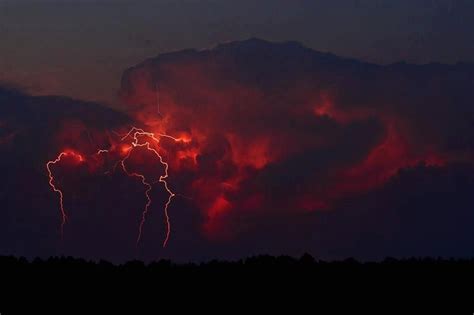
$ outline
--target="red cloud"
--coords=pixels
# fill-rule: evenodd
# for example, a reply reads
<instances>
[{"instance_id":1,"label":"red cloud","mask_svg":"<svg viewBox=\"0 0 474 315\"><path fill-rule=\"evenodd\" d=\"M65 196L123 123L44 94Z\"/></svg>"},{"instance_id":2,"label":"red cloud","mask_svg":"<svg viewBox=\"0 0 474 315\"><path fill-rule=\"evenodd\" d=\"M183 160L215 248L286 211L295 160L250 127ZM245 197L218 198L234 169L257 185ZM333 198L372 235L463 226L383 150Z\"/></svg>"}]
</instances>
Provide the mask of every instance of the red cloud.
<instances>
[{"instance_id":1,"label":"red cloud","mask_svg":"<svg viewBox=\"0 0 474 315\"><path fill-rule=\"evenodd\" d=\"M333 201L350 194L366 191L383 184L400 169L423 162L434 165L443 165L450 155L436 137L429 119L421 119L420 132L426 135L422 142L416 130L418 116L410 115L409 99L391 99L392 92L384 94L387 85L393 84L392 74L384 68L340 59L330 55L322 55L293 44L275 44L252 40L247 42L227 44L208 51L188 51L160 56L129 69L124 75L120 94L136 118L153 131L188 135L191 141L170 156L177 177L186 164L192 174L182 188L194 196L202 211L206 231L218 237L221 231L225 235L229 226L237 223L225 221L229 213L236 215L240 212L305 211L330 209ZM399 82L397 89L411 93L410 82ZM414 94L413 102L419 102ZM436 103L435 108L444 108Z\"/></svg>"}]
</instances>

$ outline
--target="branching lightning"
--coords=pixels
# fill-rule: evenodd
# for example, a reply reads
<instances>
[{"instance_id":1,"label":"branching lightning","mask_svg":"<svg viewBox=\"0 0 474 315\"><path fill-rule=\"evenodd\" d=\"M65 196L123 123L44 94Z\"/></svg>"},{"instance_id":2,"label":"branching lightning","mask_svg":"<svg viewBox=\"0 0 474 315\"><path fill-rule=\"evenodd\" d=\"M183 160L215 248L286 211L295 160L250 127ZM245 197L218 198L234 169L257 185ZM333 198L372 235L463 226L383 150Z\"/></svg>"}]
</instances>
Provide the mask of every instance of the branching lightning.
<instances>
[{"instance_id":1,"label":"branching lightning","mask_svg":"<svg viewBox=\"0 0 474 315\"><path fill-rule=\"evenodd\" d=\"M176 142L186 142L188 139L177 138L164 134L158 134L158 137L153 133L144 131L143 129L133 127L121 140L123 141L129 137L133 138L132 145L132 149L130 149L127 155L121 162L122 167L125 173L126 173L130 176L135 176L141 178L143 185L147 187L145 194L148 201L142 214L142 219L139 226L139 230L137 240L137 245L141 238L143 227L145 223L146 217L151 201L149 194L152 188L152 184L159 182L162 183L168 194L168 199L164 207L164 212L166 228L166 236L163 242L163 247L166 247L170 236L171 228L169 214L168 210L172 200L176 195L169 187L167 180L166 180L169 176L168 172L169 164L165 162L161 154L155 149L151 147L151 144L148 140L140 144L139 137L147 137L157 143L158 145L162 136L173 140ZM145 176L142 174L128 172L125 166L125 160L128 159L133 149L138 147L143 147L155 154L164 168L164 175L161 175L157 181L151 183L147 182Z\"/></svg>"},{"instance_id":2,"label":"branching lightning","mask_svg":"<svg viewBox=\"0 0 474 315\"><path fill-rule=\"evenodd\" d=\"M60 228L61 238L63 238L64 230L64 226L68 218L64 206L64 195L62 190L56 186L54 177L51 168L51 166L61 161L63 157L70 156L77 158L79 162L85 161L81 155L71 151L63 151L58 155L56 159L48 161L46 164L47 169L49 178L49 184L54 192L58 193L59 197L60 208L61 214L61 223Z\"/></svg>"},{"instance_id":3,"label":"branching lightning","mask_svg":"<svg viewBox=\"0 0 474 315\"><path fill-rule=\"evenodd\" d=\"M138 246L142 236L143 229L149 209L152 203L150 194L154 184L161 183L168 194L167 200L164 206L164 213L166 229L166 234L162 246L166 247L170 237L171 231L171 226L169 214L169 208L173 199L176 195L169 187L167 180L169 176L168 172L169 168L169 164L164 159L157 149L153 145L159 145L161 137L170 139L176 142L188 143L192 140L185 138L177 138L166 134L147 132L142 129L133 126L128 133L121 137L120 141L123 142L129 138L131 139L131 147L121 148L121 153L125 155L115 163L113 170L120 164L125 174L131 177L137 177L145 187L145 196L147 201L143 210L139 226L136 242ZM158 159L164 170L164 174L159 176L157 180L153 181L149 181L145 174L130 171L126 166L126 162L130 157L135 148L143 148L153 153ZM80 162L84 161L82 155L69 151L62 151L55 160L48 161L46 165L49 177L49 184L54 192L59 193L60 203L60 207L62 219L61 226L61 235L63 235L64 226L67 220L67 215L64 206L64 195L62 190L57 187L51 167L53 165L61 161L61 159L69 155L76 157ZM110 153L112 149L100 149L94 154L98 155Z\"/></svg>"}]
</instances>

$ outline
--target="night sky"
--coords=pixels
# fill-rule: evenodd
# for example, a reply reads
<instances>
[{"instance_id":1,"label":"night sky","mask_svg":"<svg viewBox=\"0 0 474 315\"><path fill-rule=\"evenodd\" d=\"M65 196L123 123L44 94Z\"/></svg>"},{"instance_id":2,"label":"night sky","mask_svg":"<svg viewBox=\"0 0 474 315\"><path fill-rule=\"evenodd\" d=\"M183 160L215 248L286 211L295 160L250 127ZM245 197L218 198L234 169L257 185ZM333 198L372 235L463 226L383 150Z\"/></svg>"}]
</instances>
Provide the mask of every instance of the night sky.
<instances>
[{"instance_id":1,"label":"night sky","mask_svg":"<svg viewBox=\"0 0 474 315\"><path fill-rule=\"evenodd\" d=\"M306 252L324 259L358 258L364 260L414 256L473 257L474 197L474 23L473 1L342 1L224 1L0 0L0 205L0 253L29 257L63 255L120 262L132 259L153 260L167 257L179 261L199 261L217 258L234 259L260 254L299 256Z\"/></svg>"},{"instance_id":2,"label":"night sky","mask_svg":"<svg viewBox=\"0 0 474 315\"><path fill-rule=\"evenodd\" d=\"M240 1L226 0L132 0L0 0L0 80L15 82L35 94L58 94L84 99L116 103L116 93L122 71L132 65L160 53L188 48L199 49L213 47L218 43L256 37L277 41L296 40L310 48L377 63L390 63L402 60L415 63L473 61L474 47L472 32L474 25L474 3L469 0L404 0L400 1L380 0L291 1L283 0Z\"/></svg>"}]
</instances>

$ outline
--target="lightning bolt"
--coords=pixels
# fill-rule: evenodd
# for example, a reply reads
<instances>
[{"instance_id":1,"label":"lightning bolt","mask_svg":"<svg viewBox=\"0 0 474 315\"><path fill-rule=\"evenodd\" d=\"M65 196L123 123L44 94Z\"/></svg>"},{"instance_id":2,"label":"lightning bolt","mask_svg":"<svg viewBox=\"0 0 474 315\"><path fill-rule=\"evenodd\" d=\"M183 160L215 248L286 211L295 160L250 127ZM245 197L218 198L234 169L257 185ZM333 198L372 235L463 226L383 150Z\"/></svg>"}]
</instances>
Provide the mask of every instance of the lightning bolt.
<instances>
[{"instance_id":1,"label":"lightning bolt","mask_svg":"<svg viewBox=\"0 0 474 315\"><path fill-rule=\"evenodd\" d=\"M98 155L105 153L109 153L109 150L105 149L100 149L95 153Z\"/></svg>"},{"instance_id":2,"label":"lightning bolt","mask_svg":"<svg viewBox=\"0 0 474 315\"><path fill-rule=\"evenodd\" d=\"M139 178L141 182L145 187L145 196L147 201L143 210L140 222L138 229L138 233L136 241L137 247L140 242L142 235L148 212L152 203L150 193L154 184L161 183L168 194L167 200L164 206L164 213L166 229L166 234L162 245L165 249L169 240L171 232L171 225L169 213L169 208L174 197L177 196L169 187L167 180L169 177L169 164L164 160L162 155L152 145L152 143L159 145L161 137L167 138L176 142L189 143L191 140L187 138L178 138L165 134L148 132L140 128L132 127L128 133L121 137L120 141L123 142L128 138L132 140L130 148L122 148L122 152L127 154L114 165L113 170L120 164L125 174L131 177ZM135 148L144 148L155 155L164 169L164 174L160 176L157 180L151 182L147 180L146 175L136 172L130 172L126 166L126 162L130 157ZM85 160L81 155L71 151L64 151L59 154L57 158L46 163L46 167L49 175L49 184L54 192L58 193L60 201L60 209L62 218L61 225L61 238L63 234L65 224L67 220L67 215L64 206L64 196L63 191L56 186L54 177L51 166L61 161L61 159L67 156L74 156L81 162ZM110 153L110 149L99 149L95 155ZM148 138L148 141L140 141L141 138Z\"/></svg>"},{"instance_id":3,"label":"lightning bolt","mask_svg":"<svg viewBox=\"0 0 474 315\"><path fill-rule=\"evenodd\" d=\"M157 82L155 85L156 89L155 87L156 98L157 108L157 113L160 118L164 118L163 117L160 111L160 99L159 86Z\"/></svg>"},{"instance_id":4,"label":"lightning bolt","mask_svg":"<svg viewBox=\"0 0 474 315\"><path fill-rule=\"evenodd\" d=\"M53 191L59 195L59 200L61 216L61 223L60 227L61 239L63 238L64 232L64 226L68 218L64 206L64 195L62 190L56 186L54 176L51 169L51 166L56 164L60 162L64 157L68 156L72 156L76 158L81 162L85 160L81 155L74 152L68 151L63 151L53 160L48 161L46 164L46 168L48 173L49 179L49 184Z\"/></svg>"},{"instance_id":5,"label":"lightning bolt","mask_svg":"<svg viewBox=\"0 0 474 315\"><path fill-rule=\"evenodd\" d=\"M140 144L139 137L148 137L156 143L159 144L162 137L168 138L173 140L176 142L188 142L187 139L178 138L165 134L161 134L156 135L151 132L147 132L139 128L133 127L126 135L122 137L121 142L130 137L132 138L132 149L130 149L127 155L121 162L122 167L125 173L131 176L139 177L142 181L143 185L147 187L145 194L147 199L147 203L142 213L142 218L139 227L137 240L137 244L139 243L142 235L143 227L145 223L151 200L149 193L152 189L152 185L158 182L162 183L168 194L168 199L164 207L164 212L166 228L166 235L162 245L164 248L168 243L171 231L171 226L169 214L169 207L173 199L176 195L169 187L167 180L169 176L168 171L169 165L158 151L152 147L150 142L148 141L141 143ZM125 160L128 159L133 149L139 147L143 147L157 156L157 157L164 168L164 175L160 175L159 179L155 182L149 183L143 174L133 173L129 173L125 166Z\"/></svg>"}]
</instances>

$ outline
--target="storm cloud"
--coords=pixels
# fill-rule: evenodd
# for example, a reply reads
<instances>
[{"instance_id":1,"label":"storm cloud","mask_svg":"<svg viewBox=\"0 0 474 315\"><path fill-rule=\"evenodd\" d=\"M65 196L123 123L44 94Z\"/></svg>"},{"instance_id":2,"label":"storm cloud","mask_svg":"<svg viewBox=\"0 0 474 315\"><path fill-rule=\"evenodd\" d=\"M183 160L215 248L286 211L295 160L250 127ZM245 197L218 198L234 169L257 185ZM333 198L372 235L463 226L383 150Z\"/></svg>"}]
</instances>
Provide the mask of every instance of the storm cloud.
<instances>
[{"instance_id":1,"label":"storm cloud","mask_svg":"<svg viewBox=\"0 0 474 315\"><path fill-rule=\"evenodd\" d=\"M472 188L474 65L465 63L413 65L403 63L381 66L311 50L295 42L274 43L256 39L222 44L207 50L188 50L163 54L124 71L119 95L127 111L123 113L95 104L59 97L32 97L12 89L0 89L2 115L0 141L6 187L3 191L2 252L28 255L46 255L64 253L85 257L122 260L136 257L146 259L169 257L180 260L238 257L262 253L299 255L305 251L324 258L358 257L364 259L413 255L470 256L474 242L468 231L473 218L469 192ZM100 148L112 148L120 144L120 136L134 125L156 134L164 133L187 140L179 143L164 139L160 143L159 151L169 164L169 185L178 195L170 206L172 233L167 249L160 249L164 231L162 206L167 194L162 187L153 188L153 201L139 249L135 248L134 237L143 206L143 186L120 173L104 174L102 167L109 162L94 157L79 166L65 164L57 168L58 180L65 191L65 203L70 214L63 242L57 240L58 209L57 198L50 189L43 164L65 149L75 150L89 157ZM137 151L134 161L145 172L163 172L160 168L153 170L156 160Z\"/></svg>"}]
</instances>

